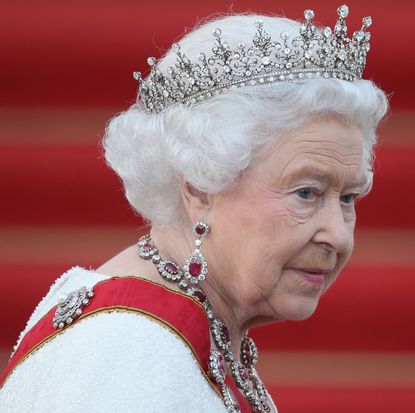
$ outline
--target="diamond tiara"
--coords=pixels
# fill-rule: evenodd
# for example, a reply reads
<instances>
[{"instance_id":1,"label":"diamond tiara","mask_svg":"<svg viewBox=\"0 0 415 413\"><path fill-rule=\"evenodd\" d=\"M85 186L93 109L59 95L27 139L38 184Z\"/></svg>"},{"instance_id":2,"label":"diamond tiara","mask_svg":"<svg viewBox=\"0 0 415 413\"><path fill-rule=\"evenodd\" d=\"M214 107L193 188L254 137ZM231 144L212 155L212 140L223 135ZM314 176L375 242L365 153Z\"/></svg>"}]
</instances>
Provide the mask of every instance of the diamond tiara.
<instances>
[{"instance_id":1,"label":"diamond tiara","mask_svg":"<svg viewBox=\"0 0 415 413\"><path fill-rule=\"evenodd\" d=\"M282 82L303 82L308 79L319 78L334 78L353 81L361 78L366 62L366 56L370 48L370 33L366 30L372 23L371 17L363 17L361 28L348 39L346 20L349 10L345 4L337 9L338 18L333 30L329 26L321 29L313 25L314 12L308 9L304 11L305 20L300 26L298 35L292 38L287 31L281 32L278 40L273 39L264 29L262 20L256 21L256 30L251 44L240 43L233 49L222 39L219 27L213 31L214 43L211 56L200 52L195 62L190 61L181 50L179 44L175 43L172 48L177 57L174 65L167 68L167 76L161 72L154 57L149 57L147 61L152 70L145 80L139 72L134 72L133 77L139 81L139 95L138 100L142 102L147 113L158 113L172 104L196 105L228 90L246 86L252 86Z\"/></svg>"}]
</instances>

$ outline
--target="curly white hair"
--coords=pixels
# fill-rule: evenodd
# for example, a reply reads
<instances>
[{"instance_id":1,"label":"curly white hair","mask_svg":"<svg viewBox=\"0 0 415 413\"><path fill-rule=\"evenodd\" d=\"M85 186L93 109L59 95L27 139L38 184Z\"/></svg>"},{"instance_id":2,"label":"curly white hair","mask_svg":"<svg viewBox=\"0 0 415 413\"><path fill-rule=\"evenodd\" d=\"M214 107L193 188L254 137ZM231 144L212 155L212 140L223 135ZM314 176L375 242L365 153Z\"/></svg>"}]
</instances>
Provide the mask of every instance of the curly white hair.
<instances>
[{"instance_id":1,"label":"curly white hair","mask_svg":"<svg viewBox=\"0 0 415 413\"><path fill-rule=\"evenodd\" d=\"M213 194L231 189L242 172L253 166L265 156L268 148L287 132L297 129L313 117L329 114L333 114L357 125L362 129L365 139L365 159L369 169L373 156L373 149L376 142L376 127L387 111L388 103L385 93L369 80L348 81L337 79L310 79L301 84L287 83L247 87L228 91L194 107L172 105L158 114L147 114L139 102L117 116L109 122L103 142L107 163L121 177L127 199L135 210L153 224L162 225L181 221L184 215L181 197L181 181L185 180L198 190ZM270 36L276 36L282 31L297 31L299 23L285 18L253 15L233 15L214 20L199 27L188 34L179 42L184 53L191 58L203 51L207 53L212 45L212 29L219 25L229 44L252 39L255 19L261 18ZM162 71L172 64L173 54L169 51L158 65Z\"/></svg>"}]
</instances>

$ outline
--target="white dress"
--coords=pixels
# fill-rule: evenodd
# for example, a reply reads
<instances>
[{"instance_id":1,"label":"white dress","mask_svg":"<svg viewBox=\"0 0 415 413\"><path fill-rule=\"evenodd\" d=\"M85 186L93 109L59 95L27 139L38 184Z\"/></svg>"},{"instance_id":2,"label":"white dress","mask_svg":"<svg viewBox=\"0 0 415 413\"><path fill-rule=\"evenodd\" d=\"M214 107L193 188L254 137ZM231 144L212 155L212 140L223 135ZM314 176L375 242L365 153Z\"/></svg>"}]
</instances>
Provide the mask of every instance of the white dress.
<instances>
[{"instance_id":1,"label":"white dress","mask_svg":"<svg viewBox=\"0 0 415 413\"><path fill-rule=\"evenodd\" d=\"M196 360L191 352L177 336L167 329L145 317L133 313L104 312L88 318L78 320L75 325L47 342L20 363L8 377L0 391L0 413L76 413L84 411L90 413L158 413L163 412L188 413L192 412L225 413L226 409L222 400L202 374ZM83 286L91 287L98 282L110 278L79 267L74 267L57 279L29 319L26 329L22 333L18 343L32 326L57 303L59 295L63 292L68 293Z\"/></svg>"}]
</instances>

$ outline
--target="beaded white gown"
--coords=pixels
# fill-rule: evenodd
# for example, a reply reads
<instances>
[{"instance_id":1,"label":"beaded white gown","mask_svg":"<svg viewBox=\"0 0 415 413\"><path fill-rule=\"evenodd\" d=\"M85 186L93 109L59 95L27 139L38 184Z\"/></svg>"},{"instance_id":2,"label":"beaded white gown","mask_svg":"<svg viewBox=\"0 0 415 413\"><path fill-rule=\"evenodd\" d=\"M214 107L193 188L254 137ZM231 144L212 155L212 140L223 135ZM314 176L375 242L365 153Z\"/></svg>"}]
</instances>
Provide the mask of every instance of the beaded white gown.
<instances>
[{"instance_id":1,"label":"beaded white gown","mask_svg":"<svg viewBox=\"0 0 415 413\"><path fill-rule=\"evenodd\" d=\"M159 324L137 314L112 312L104 313L77 321L77 325L47 342L21 362L8 377L0 391L0 413L77 413L81 411L92 413L144 413L177 412L225 413L226 409L221 399L201 373L196 360L190 351L176 335ZM109 277L78 267L73 267L57 279L33 313L18 341L55 305L60 294L71 292L83 286L91 287Z\"/></svg>"}]
</instances>

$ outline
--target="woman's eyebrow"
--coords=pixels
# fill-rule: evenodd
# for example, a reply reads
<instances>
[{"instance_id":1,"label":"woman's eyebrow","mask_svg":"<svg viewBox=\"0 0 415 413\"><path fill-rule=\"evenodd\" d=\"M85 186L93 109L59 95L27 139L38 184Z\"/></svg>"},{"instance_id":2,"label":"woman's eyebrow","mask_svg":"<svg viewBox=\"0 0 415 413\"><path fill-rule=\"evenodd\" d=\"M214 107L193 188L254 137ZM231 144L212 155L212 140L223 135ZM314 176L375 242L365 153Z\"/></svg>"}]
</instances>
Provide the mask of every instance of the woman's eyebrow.
<instances>
[{"instance_id":1,"label":"woman's eyebrow","mask_svg":"<svg viewBox=\"0 0 415 413\"><path fill-rule=\"evenodd\" d=\"M325 183L335 180L336 178L335 174L331 173L331 172L315 166L304 166L299 169L286 173L282 180L283 183L291 183L300 179L308 178L318 182ZM363 175L359 175L357 178L346 185L345 186L352 188L366 188L371 186L370 180L369 176Z\"/></svg>"},{"instance_id":2,"label":"woman's eyebrow","mask_svg":"<svg viewBox=\"0 0 415 413\"><path fill-rule=\"evenodd\" d=\"M283 180L285 182L291 182L305 177L314 179L315 180L325 182L330 179L330 175L328 172L316 167L305 166L291 172L287 173Z\"/></svg>"}]
</instances>

